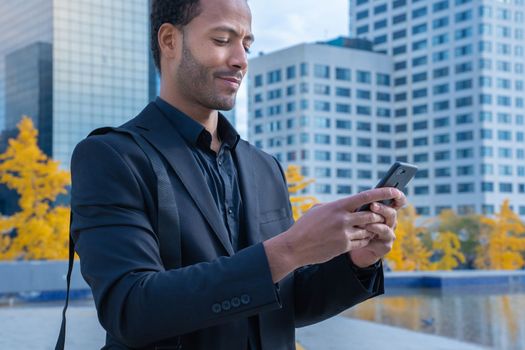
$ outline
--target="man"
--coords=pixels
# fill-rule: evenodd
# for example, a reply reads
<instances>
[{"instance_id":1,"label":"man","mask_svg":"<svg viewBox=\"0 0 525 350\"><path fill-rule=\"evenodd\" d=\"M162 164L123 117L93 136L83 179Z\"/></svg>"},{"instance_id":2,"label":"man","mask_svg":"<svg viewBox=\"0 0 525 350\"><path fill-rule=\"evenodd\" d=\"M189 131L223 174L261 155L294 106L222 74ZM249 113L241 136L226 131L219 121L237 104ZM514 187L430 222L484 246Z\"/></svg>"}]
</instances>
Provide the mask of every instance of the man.
<instances>
[{"instance_id":1,"label":"man","mask_svg":"<svg viewBox=\"0 0 525 350\"><path fill-rule=\"evenodd\" d=\"M180 250L182 266L170 266L161 258L160 249L169 243L172 232L158 233L155 223L158 216L156 178L152 165L131 136L115 132L89 137L76 146L72 160L72 229L83 275L92 289L100 322L107 332L106 349L184 349L271 350L294 349L295 327L309 325L337 314L349 307L383 292L382 258L392 247L397 210L407 201L401 192L391 188L375 189L313 208L294 224L283 172L276 160L240 139L234 129L217 110L232 109L239 86L247 70L247 52L253 41L250 10L245 0L156 0L152 6L152 50L161 75L161 96L121 128L135 132L149 142L163 160L175 198L172 214L178 218L178 227L173 227L173 235L180 234L180 243L171 251ZM372 203L371 211L355 212L365 203ZM394 199L392 208L377 202L387 199Z\"/></svg>"}]
</instances>

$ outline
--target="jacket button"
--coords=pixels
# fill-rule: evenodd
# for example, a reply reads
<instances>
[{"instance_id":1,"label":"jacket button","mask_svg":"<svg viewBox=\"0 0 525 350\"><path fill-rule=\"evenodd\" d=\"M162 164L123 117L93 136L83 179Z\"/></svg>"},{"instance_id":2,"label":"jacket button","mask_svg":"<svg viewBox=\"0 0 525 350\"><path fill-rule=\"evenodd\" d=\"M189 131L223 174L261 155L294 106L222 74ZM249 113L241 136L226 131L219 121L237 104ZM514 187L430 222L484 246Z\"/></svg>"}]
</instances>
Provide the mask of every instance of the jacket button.
<instances>
[{"instance_id":1,"label":"jacket button","mask_svg":"<svg viewBox=\"0 0 525 350\"><path fill-rule=\"evenodd\" d=\"M226 300L222 302L222 309L226 311L232 308L231 307L230 301Z\"/></svg>"},{"instance_id":2,"label":"jacket button","mask_svg":"<svg viewBox=\"0 0 525 350\"><path fill-rule=\"evenodd\" d=\"M212 305L212 311L215 313L220 313L222 310L222 308L220 304L217 303Z\"/></svg>"},{"instance_id":3,"label":"jacket button","mask_svg":"<svg viewBox=\"0 0 525 350\"><path fill-rule=\"evenodd\" d=\"M250 303L251 301L251 299L249 295L244 294L244 295L241 296L241 300L242 304L246 305Z\"/></svg>"},{"instance_id":4,"label":"jacket button","mask_svg":"<svg viewBox=\"0 0 525 350\"><path fill-rule=\"evenodd\" d=\"M232 297L231 303L234 308L236 308L240 306L241 302L241 301L238 297L234 297L233 299Z\"/></svg>"}]
</instances>

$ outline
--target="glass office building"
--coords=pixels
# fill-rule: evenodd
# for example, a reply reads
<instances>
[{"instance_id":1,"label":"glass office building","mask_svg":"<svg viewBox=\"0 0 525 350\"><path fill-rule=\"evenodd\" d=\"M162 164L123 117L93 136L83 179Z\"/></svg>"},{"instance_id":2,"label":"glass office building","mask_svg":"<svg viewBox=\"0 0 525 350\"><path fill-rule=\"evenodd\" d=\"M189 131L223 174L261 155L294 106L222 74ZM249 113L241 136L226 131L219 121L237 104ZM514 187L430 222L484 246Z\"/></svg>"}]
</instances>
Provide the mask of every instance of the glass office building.
<instances>
[{"instance_id":1,"label":"glass office building","mask_svg":"<svg viewBox=\"0 0 525 350\"><path fill-rule=\"evenodd\" d=\"M6 136L13 135L13 128L23 114L30 115L38 127L41 137L46 139L45 151L61 163L64 168L68 168L72 151L77 143L93 129L102 126L116 126L136 115L156 94L156 74L149 50L149 2L142 0L30 0L23 2L9 0L0 2L0 121L3 132L3 145L6 145Z\"/></svg>"},{"instance_id":2,"label":"glass office building","mask_svg":"<svg viewBox=\"0 0 525 350\"><path fill-rule=\"evenodd\" d=\"M350 35L374 41L374 50L383 52L393 58L393 126L395 133L395 151L397 158L421 165L409 197L420 215L435 216L445 209L453 209L461 214L477 212L491 215L498 211L504 199L509 199L514 211L525 217L525 0L519 0L380 0L350 0Z\"/></svg>"}]
</instances>

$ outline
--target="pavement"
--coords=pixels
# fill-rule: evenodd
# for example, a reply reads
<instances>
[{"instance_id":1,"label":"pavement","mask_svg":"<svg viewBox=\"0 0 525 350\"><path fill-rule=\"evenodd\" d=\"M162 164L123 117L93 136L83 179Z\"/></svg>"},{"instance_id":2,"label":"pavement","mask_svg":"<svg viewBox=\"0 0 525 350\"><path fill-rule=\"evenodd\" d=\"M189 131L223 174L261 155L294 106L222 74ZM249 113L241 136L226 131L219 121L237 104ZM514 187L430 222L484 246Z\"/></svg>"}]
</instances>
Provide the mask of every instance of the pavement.
<instances>
[{"instance_id":1,"label":"pavement","mask_svg":"<svg viewBox=\"0 0 525 350\"><path fill-rule=\"evenodd\" d=\"M297 329L297 340L305 350L347 350L351 349L368 350L421 350L478 350L487 348L442 337L420 333L384 325L339 316L312 326ZM60 326L61 316L61 305L54 303L38 303L21 306L7 307L0 307L0 349L16 350L20 349L45 350L53 350ZM97 321L96 313L92 301L78 303L68 310L66 349L83 350L100 349L104 341L104 333Z\"/></svg>"}]
</instances>

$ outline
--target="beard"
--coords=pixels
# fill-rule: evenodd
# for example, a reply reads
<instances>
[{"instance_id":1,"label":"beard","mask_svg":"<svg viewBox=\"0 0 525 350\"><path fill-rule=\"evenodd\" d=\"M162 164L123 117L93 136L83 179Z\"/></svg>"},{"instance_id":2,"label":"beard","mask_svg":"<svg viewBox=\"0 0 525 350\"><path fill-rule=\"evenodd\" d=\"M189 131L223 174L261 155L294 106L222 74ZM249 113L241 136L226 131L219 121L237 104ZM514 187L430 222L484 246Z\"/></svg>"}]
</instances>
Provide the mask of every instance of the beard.
<instances>
[{"instance_id":1,"label":"beard","mask_svg":"<svg viewBox=\"0 0 525 350\"><path fill-rule=\"evenodd\" d=\"M219 91L215 84L216 75L234 75L236 76L240 73L231 71L219 72L214 72L212 68L207 67L198 61L191 52L185 40L185 35L183 35L183 41L182 56L180 65L175 76L176 82L180 87L180 91L184 93L188 99L193 100L205 108L216 110L230 110L234 107L237 89L231 89L231 91Z\"/></svg>"}]
</instances>

